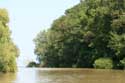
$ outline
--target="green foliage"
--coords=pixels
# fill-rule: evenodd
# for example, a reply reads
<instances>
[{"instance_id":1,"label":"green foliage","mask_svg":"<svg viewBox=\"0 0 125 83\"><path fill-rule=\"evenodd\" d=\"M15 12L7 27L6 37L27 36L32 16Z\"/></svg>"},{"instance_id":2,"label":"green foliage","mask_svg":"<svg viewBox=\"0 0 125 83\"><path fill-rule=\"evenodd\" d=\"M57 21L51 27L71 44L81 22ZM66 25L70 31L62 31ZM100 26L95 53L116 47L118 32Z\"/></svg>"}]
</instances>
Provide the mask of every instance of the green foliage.
<instances>
[{"instance_id":1,"label":"green foliage","mask_svg":"<svg viewBox=\"0 0 125 83\"><path fill-rule=\"evenodd\" d=\"M125 69L125 58L124 57L121 61L120 59L120 62L123 68Z\"/></svg>"},{"instance_id":2,"label":"green foliage","mask_svg":"<svg viewBox=\"0 0 125 83\"><path fill-rule=\"evenodd\" d=\"M111 41L109 43L109 47L115 51L117 57L121 58L120 59L124 57L125 53L124 48L125 50L125 34L123 34L119 35L115 33L111 33L112 37L111 35Z\"/></svg>"},{"instance_id":3,"label":"green foliage","mask_svg":"<svg viewBox=\"0 0 125 83\"><path fill-rule=\"evenodd\" d=\"M10 31L8 25L9 19L7 11L4 9L0 9L0 73L1 71L4 72L14 72L16 69L16 58L19 54L18 48L15 46L10 37Z\"/></svg>"},{"instance_id":4,"label":"green foliage","mask_svg":"<svg viewBox=\"0 0 125 83\"><path fill-rule=\"evenodd\" d=\"M38 58L41 65L47 67L83 67L92 68L95 60L99 58L106 57L111 58L113 61L114 67L112 68L119 68L118 65L120 62L125 56L124 48L125 41L124 37L125 31L125 4L125 0L83 0L77 5L70 9L66 10L65 15L62 16L54 21L52 25L49 30L41 32L38 35L35 39L35 46L36 44L35 50L35 54L38 55Z\"/></svg>"},{"instance_id":5,"label":"green foliage","mask_svg":"<svg viewBox=\"0 0 125 83\"><path fill-rule=\"evenodd\" d=\"M32 61L28 63L27 67L39 67L39 64L35 63L37 62Z\"/></svg>"},{"instance_id":6,"label":"green foliage","mask_svg":"<svg viewBox=\"0 0 125 83\"><path fill-rule=\"evenodd\" d=\"M108 58L100 58L96 60L95 61L93 66L98 69L112 69L113 67L113 63L112 59Z\"/></svg>"}]
</instances>

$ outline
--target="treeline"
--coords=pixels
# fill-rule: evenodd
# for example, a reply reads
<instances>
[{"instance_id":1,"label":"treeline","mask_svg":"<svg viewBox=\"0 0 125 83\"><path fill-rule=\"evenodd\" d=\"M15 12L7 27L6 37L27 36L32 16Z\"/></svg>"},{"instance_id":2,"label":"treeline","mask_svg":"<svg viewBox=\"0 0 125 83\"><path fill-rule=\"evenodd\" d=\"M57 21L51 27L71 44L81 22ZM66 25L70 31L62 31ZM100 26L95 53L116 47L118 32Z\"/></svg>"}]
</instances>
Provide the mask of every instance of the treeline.
<instances>
[{"instance_id":1,"label":"treeline","mask_svg":"<svg viewBox=\"0 0 125 83\"><path fill-rule=\"evenodd\" d=\"M10 36L11 36L11 33L8 26L9 19L7 11L4 9L0 9L0 72L15 72L16 70L16 58L19 54L19 51L17 47L13 42Z\"/></svg>"},{"instance_id":2,"label":"treeline","mask_svg":"<svg viewBox=\"0 0 125 83\"><path fill-rule=\"evenodd\" d=\"M55 20L49 30L45 31L41 31L37 36L34 41L35 41L35 54L36 54L41 66L44 67L64 67L91 68L95 67L96 68L119 69L123 69L125 66L125 0L85 0L83 1L82 1L77 5L72 8L65 11L65 15L61 16L61 17Z\"/></svg>"}]
</instances>

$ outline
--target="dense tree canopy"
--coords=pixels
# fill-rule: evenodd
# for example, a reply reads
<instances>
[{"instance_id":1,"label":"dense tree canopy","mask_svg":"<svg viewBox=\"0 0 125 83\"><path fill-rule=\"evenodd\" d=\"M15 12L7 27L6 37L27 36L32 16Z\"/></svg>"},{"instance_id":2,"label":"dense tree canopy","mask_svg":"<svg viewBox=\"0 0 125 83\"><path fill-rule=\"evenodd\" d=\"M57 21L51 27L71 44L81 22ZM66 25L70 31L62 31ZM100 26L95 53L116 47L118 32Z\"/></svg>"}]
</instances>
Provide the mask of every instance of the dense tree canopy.
<instances>
[{"instance_id":1,"label":"dense tree canopy","mask_svg":"<svg viewBox=\"0 0 125 83\"><path fill-rule=\"evenodd\" d=\"M123 68L125 65L124 61L125 59L125 0L85 0L80 3L72 8L65 11L65 15L62 16L54 21L50 29L46 31L40 32L34 41L36 46L35 51L35 55L36 53L40 62L41 66L46 67L85 67L89 68L96 67L98 66L97 62L101 60L103 62L98 62L100 66L100 63L105 63L104 65L103 68ZM111 65L114 65L110 67L105 67L107 63L104 62L112 62ZM100 68L102 67L97 67Z\"/></svg>"},{"instance_id":2,"label":"dense tree canopy","mask_svg":"<svg viewBox=\"0 0 125 83\"><path fill-rule=\"evenodd\" d=\"M18 48L16 46L13 42L10 36L11 34L11 33L8 26L9 19L7 11L4 9L0 9L0 71L5 72L14 72L16 69L16 58L19 54Z\"/></svg>"}]
</instances>

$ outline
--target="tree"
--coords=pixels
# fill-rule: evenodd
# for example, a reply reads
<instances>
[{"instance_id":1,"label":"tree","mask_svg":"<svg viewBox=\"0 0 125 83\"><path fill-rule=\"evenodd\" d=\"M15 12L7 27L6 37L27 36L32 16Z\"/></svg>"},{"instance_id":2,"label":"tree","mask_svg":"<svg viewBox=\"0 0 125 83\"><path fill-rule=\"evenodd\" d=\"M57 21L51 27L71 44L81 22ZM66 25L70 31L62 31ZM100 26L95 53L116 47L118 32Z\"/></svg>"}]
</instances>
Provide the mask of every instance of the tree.
<instances>
[{"instance_id":1,"label":"tree","mask_svg":"<svg viewBox=\"0 0 125 83\"><path fill-rule=\"evenodd\" d=\"M65 15L62 16L54 21L50 29L43 33L38 35L35 40L36 49L35 52L37 54L41 64L44 63L44 66L49 67L83 67L92 68L95 61L100 58L108 58L113 60L113 68L120 68L120 60L121 60L125 57L124 50L124 42L125 42L124 38L125 30L124 31L125 23L125 19L124 21L125 15L125 1L123 0L86 0L82 1L77 5L72 8L65 11Z\"/></svg>"},{"instance_id":2,"label":"tree","mask_svg":"<svg viewBox=\"0 0 125 83\"><path fill-rule=\"evenodd\" d=\"M19 51L15 44L13 42L10 36L11 35L8 25L9 19L7 11L4 9L0 9L0 71L5 72L14 72L16 69L16 58L19 54Z\"/></svg>"}]
</instances>

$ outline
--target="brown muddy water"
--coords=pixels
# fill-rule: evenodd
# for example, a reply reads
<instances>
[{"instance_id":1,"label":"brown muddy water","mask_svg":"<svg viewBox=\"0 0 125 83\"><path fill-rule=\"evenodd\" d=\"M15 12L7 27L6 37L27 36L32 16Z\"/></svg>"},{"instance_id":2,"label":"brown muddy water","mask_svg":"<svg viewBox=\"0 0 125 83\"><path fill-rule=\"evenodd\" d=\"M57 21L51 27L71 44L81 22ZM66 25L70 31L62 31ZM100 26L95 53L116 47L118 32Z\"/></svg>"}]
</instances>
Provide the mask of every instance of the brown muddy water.
<instances>
[{"instance_id":1,"label":"brown muddy water","mask_svg":"<svg viewBox=\"0 0 125 83\"><path fill-rule=\"evenodd\" d=\"M125 71L121 70L103 70L89 69L85 69L69 68L58 68L60 69L56 68L19 68L18 72L14 74L12 73L2 74L1 72L0 77L0 83L125 83Z\"/></svg>"}]
</instances>

